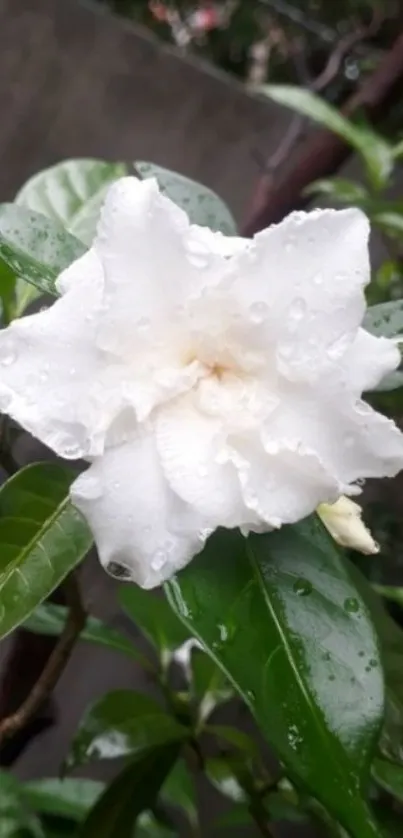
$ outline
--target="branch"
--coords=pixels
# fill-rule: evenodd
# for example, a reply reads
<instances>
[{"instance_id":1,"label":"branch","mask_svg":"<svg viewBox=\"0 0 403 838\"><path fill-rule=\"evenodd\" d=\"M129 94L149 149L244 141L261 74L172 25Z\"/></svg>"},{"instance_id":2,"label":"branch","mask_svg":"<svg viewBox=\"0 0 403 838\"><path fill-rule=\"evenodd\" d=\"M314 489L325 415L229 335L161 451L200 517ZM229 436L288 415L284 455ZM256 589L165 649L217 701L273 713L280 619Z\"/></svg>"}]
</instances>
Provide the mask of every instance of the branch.
<instances>
[{"instance_id":1,"label":"branch","mask_svg":"<svg viewBox=\"0 0 403 838\"><path fill-rule=\"evenodd\" d=\"M276 179L275 183L264 174L256 189L247 219L242 230L242 235L250 236L272 224L281 221L290 211L303 208L311 200L301 194L312 181L332 175L344 162L351 152L350 147L339 137L326 130L316 130L309 135L295 158L294 163L284 177ZM342 114L349 116L362 107L373 122L378 121L388 110L396 95L400 94L403 77L403 32L401 32L390 50L376 69L347 101L342 109Z\"/></svg>"},{"instance_id":2,"label":"branch","mask_svg":"<svg viewBox=\"0 0 403 838\"><path fill-rule=\"evenodd\" d=\"M82 602L78 583L75 575L71 574L66 580L64 584L69 613L62 633L45 666L40 676L27 697L20 706L18 710L5 718L0 723L0 744L5 739L18 733L32 718L55 687L67 664L77 640L85 625L86 615Z\"/></svg>"}]
</instances>

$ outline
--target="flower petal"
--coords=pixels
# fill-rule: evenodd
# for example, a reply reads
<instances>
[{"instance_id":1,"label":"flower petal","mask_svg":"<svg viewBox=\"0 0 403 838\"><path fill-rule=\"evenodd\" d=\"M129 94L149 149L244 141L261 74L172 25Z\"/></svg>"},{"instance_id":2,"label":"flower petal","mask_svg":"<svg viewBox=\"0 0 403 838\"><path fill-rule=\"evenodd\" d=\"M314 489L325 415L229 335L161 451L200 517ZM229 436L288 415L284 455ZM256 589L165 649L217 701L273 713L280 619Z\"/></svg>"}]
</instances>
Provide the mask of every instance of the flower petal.
<instances>
[{"instance_id":1,"label":"flower petal","mask_svg":"<svg viewBox=\"0 0 403 838\"><path fill-rule=\"evenodd\" d=\"M128 444L110 449L100 458L96 458L88 470L79 476L70 489L72 501L85 516L94 535L101 563L112 575L135 582L144 588L151 588L160 584L189 562L195 554L201 550L209 531L204 520L198 515L172 491L162 472L152 434L141 432Z\"/></svg>"},{"instance_id":2,"label":"flower petal","mask_svg":"<svg viewBox=\"0 0 403 838\"><path fill-rule=\"evenodd\" d=\"M343 360L343 366L346 370L349 389L359 395L365 392L375 389L385 376L399 366L401 359L398 347L394 341L381 337L375 337L363 329L359 329L354 342L348 350Z\"/></svg>"},{"instance_id":3,"label":"flower petal","mask_svg":"<svg viewBox=\"0 0 403 838\"><path fill-rule=\"evenodd\" d=\"M235 527L244 523L251 517L243 502L236 470L231 462L226 461L226 429L220 417L208 416L199 411L190 397L182 397L159 411L156 420L156 439L163 470L173 490L183 499L209 520L214 528L218 526Z\"/></svg>"},{"instance_id":4,"label":"flower petal","mask_svg":"<svg viewBox=\"0 0 403 838\"><path fill-rule=\"evenodd\" d=\"M370 277L368 250L369 223L364 214L358 209L341 210L318 210L308 213L293 213L281 223L257 234L249 248L231 258L232 294L237 300L245 319L255 322L256 340L267 341L271 349L275 346L279 371L290 380L314 380L326 373L345 352L354 339L365 309L363 290Z\"/></svg>"},{"instance_id":5,"label":"flower petal","mask_svg":"<svg viewBox=\"0 0 403 838\"><path fill-rule=\"evenodd\" d=\"M102 268L94 252L89 251L61 274L58 287L67 292L48 309L16 320L8 327L0 332L0 407L27 430L64 458L77 458L87 455L91 449L91 416L86 418L83 411L90 382L98 372L99 360L95 345L95 314L100 302L102 283Z\"/></svg>"}]
</instances>

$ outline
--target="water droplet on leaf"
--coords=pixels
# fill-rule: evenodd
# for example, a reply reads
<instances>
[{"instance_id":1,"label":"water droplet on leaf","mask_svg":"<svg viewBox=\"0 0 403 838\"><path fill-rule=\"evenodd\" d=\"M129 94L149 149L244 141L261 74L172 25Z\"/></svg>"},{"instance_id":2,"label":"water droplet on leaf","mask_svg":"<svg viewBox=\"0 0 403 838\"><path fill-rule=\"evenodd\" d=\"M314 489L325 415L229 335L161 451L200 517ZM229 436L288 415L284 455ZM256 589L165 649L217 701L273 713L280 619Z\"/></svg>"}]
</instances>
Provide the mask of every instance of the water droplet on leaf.
<instances>
[{"instance_id":1,"label":"water droplet on leaf","mask_svg":"<svg viewBox=\"0 0 403 838\"><path fill-rule=\"evenodd\" d=\"M299 596L305 596L309 595L312 591L312 585L310 581L302 578L298 578L293 585L293 589L295 593Z\"/></svg>"},{"instance_id":2,"label":"water droplet on leaf","mask_svg":"<svg viewBox=\"0 0 403 838\"><path fill-rule=\"evenodd\" d=\"M357 613L359 610L359 603L357 599L352 597L350 597L345 599L344 604L344 609L349 613Z\"/></svg>"}]
</instances>

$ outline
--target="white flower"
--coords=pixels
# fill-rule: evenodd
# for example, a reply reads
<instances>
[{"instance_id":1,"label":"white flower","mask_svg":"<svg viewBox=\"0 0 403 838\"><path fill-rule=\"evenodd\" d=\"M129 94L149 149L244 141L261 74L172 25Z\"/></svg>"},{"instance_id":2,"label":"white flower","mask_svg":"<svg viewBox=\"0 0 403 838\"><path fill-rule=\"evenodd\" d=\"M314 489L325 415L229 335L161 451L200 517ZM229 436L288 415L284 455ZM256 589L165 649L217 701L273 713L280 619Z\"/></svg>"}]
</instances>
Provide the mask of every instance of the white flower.
<instances>
[{"instance_id":1,"label":"white flower","mask_svg":"<svg viewBox=\"0 0 403 838\"><path fill-rule=\"evenodd\" d=\"M14 322L0 334L0 407L64 458L87 458L91 466L73 484L71 495L93 530L102 564L148 587L156 586L190 561L216 526L241 527L243 531L262 531L304 518L322 502L333 502L342 494L358 494L358 478L393 475L403 466L403 438L394 423L373 411L360 397L399 363L399 351L392 341L372 336L360 328L365 308L363 288L369 280L368 221L358 210L300 212L257 235L252 241L226 237L190 224L185 213L159 192L156 181L124 178L110 188L92 248L59 276L57 286L61 296L50 309Z\"/></svg>"},{"instance_id":2,"label":"white flower","mask_svg":"<svg viewBox=\"0 0 403 838\"><path fill-rule=\"evenodd\" d=\"M351 548L368 555L378 553L380 548L373 538L369 530L362 520L362 509L358 504L343 495L333 504L320 504L317 511L322 521L334 539L342 546Z\"/></svg>"}]
</instances>

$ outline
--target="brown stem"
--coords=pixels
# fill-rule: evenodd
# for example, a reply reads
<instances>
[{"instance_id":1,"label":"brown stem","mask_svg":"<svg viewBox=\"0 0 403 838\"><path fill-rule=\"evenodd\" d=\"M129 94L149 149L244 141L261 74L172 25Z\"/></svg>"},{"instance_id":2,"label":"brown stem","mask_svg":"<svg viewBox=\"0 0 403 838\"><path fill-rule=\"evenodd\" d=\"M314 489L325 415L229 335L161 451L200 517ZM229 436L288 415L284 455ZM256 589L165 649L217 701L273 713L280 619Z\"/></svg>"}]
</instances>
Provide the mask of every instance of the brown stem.
<instances>
[{"instance_id":1,"label":"brown stem","mask_svg":"<svg viewBox=\"0 0 403 838\"><path fill-rule=\"evenodd\" d=\"M82 602L78 583L75 575L71 574L65 581L66 600L69 607L69 613L62 633L45 666L39 678L32 688L29 694L16 711L3 719L0 723L0 742L18 733L32 718L55 687L69 659L78 638L85 625L86 615Z\"/></svg>"},{"instance_id":2,"label":"brown stem","mask_svg":"<svg viewBox=\"0 0 403 838\"><path fill-rule=\"evenodd\" d=\"M344 162L352 151L337 135L325 130L319 130L311 133L291 162L288 172L273 183L272 178L265 174L258 185L242 233L247 237L274 223L280 222L290 211L306 206L310 199L302 195L303 191L312 181L332 175ZM403 31L376 69L347 101L341 111L348 116L362 108L373 122L379 121L388 110L396 95L400 93L403 77Z\"/></svg>"}]
</instances>

